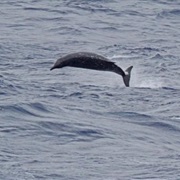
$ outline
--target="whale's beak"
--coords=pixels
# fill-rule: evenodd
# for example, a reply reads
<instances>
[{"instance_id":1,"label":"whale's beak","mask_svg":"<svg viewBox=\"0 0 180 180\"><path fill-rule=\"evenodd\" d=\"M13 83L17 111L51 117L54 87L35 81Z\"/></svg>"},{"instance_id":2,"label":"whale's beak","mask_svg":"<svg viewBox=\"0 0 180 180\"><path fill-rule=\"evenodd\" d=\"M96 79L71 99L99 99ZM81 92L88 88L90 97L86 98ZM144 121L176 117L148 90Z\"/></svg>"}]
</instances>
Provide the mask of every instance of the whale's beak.
<instances>
[{"instance_id":1,"label":"whale's beak","mask_svg":"<svg viewBox=\"0 0 180 180\"><path fill-rule=\"evenodd\" d=\"M54 65L50 70L51 70L55 69Z\"/></svg>"},{"instance_id":2,"label":"whale's beak","mask_svg":"<svg viewBox=\"0 0 180 180\"><path fill-rule=\"evenodd\" d=\"M53 67L49 70L51 71L56 68L57 68L54 64Z\"/></svg>"}]
</instances>

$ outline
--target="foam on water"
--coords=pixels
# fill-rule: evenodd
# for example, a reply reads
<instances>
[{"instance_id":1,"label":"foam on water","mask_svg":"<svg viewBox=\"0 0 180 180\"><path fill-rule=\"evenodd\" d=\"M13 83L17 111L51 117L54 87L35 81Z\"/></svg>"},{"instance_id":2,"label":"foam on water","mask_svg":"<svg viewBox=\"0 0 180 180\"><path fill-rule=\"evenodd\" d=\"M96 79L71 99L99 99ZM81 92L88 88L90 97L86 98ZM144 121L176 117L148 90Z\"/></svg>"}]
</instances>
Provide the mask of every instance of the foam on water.
<instances>
[{"instance_id":1,"label":"foam on water","mask_svg":"<svg viewBox=\"0 0 180 180\"><path fill-rule=\"evenodd\" d=\"M148 88L160 88L165 87L165 84L162 79L161 81L159 78L159 80L152 77L146 77L146 79L144 78L145 79L141 78L137 78L136 81L135 83L134 81L135 86L133 87ZM136 78L135 76L134 78Z\"/></svg>"}]
</instances>

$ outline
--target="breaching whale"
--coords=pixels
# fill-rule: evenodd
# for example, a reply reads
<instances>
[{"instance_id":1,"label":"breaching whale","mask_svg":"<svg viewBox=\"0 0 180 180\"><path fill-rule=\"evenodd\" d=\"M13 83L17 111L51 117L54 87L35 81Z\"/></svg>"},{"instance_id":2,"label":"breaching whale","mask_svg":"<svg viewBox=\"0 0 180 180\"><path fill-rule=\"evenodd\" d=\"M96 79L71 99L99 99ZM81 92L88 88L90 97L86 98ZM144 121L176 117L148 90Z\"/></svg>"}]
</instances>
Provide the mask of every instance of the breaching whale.
<instances>
[{"instance_id":1,"label":"breaching whale","mask_svg":"<svg viewBox=\"0 0 180 180\"><path fill-rule=\"evenodd\" d=\"M113 62L106 58L100 55L94 53L86 52L79 52L77 53L72 53L58 59L50 70L52 70L58 68L62 68L68 66L72 67L89 69L103 71L107 71L114 72L122 76L125 86L129 87L130 78L131 74L131 69L132 71L133 66L131 66L124 71L118 66Z\"/></svg>"}]
</instances>

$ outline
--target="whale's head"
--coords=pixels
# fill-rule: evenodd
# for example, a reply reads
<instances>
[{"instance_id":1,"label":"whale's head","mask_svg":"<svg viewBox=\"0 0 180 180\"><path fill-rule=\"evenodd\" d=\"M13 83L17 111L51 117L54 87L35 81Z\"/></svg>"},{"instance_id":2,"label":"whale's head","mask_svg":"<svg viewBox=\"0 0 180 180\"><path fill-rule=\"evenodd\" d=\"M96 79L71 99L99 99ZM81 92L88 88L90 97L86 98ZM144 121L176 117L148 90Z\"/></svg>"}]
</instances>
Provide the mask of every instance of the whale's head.
<instances>
[{"instance_id":1,"label":"whale's head","mask_svg":"<svg viewBox=\"0 0 180 180\"><path fill-rule=\"evenodd\" d=\"M50 70L56 69L57 68L61 68L65 66L66 66L64 61L61 60L63 59L58 59Z\"/></svg>"},{"instance_id":2,"label":"whale's head","mask_svg":"<svg viewBox=\"0 0 180 180\"><path fill-rule=\"evenodd\" d=\"M54 65L50 70L51 70L55 69Z\"/></svg>"}]
</instances>

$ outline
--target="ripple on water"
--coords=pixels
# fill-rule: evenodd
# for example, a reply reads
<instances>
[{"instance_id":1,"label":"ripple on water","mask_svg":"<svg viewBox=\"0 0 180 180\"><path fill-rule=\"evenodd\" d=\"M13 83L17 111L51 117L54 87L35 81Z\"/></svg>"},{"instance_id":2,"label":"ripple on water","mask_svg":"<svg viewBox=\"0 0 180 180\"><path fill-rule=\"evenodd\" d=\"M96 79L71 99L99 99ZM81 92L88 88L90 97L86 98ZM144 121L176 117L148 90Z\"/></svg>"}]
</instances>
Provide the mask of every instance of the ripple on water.
<instances>
[{"instance_id":1,"label":"ripple on water","mask_svg":"<svg viewBox=\"0 0 180 180\"><path fill-rule=\"evenodd\" d=\"M91 141L96 140L100 138L104 138L107 137L107 136L103 129L99 128L96 127L91 125L80 123L55 122L41 121L42 122L38 122L39 128L40 129L39 132L44 134L47 135L54 136L58 137L56 138L59 142L60 143L67 143L75 141Z\"/></svg>"},{"instance_id":2,"label":"ripple on water","mask_svg":"<svg viewBox=\"0 0 180 180\"><path fill-rule=\"evenodd\" d=\"M2 104L1 108L3 112L7 112L8 116L13 116L11 117L25 119L32 117L30 118L35 117L48 117L51 112L47 109L46 105L45 105L42 103L31 103L27 104L23 103L19 103L17 104L9 105L5 105L3 106Z\"/></svg>"},{"instance_id":3,"label":"ripple on water","mask_svg":"<svg viewBox=\"0 0 180 180\"><path fill-rule=\"evenodd\" d=\"M159 17L163 18L172 17L179 17L180 13L180 9L174 9L170 10L166 9L168 10L161 10L163 11L159 13L158 16Z\"/></svg>"}]
</instances>

